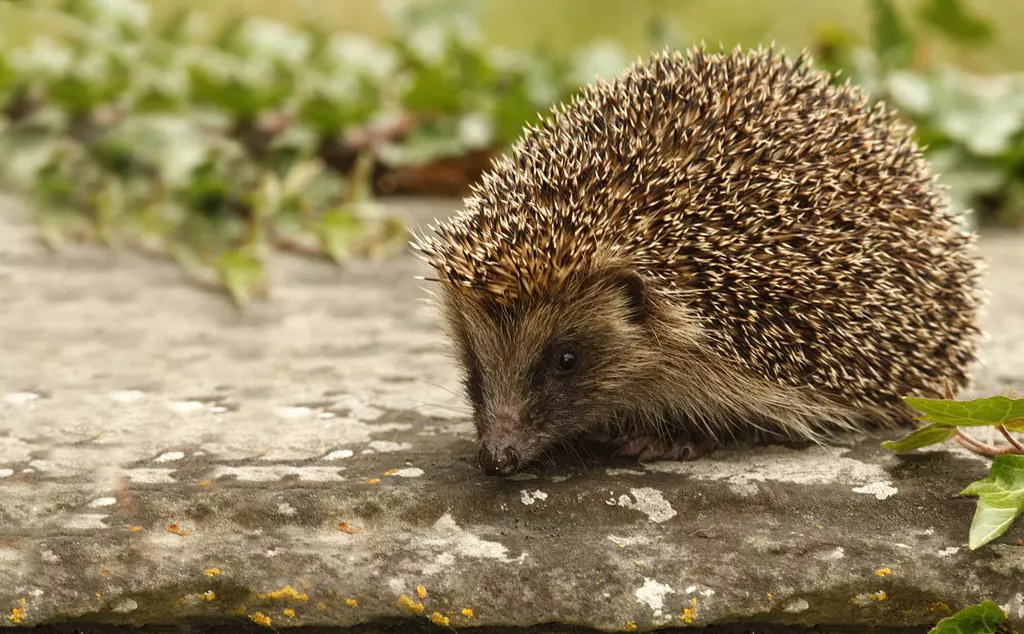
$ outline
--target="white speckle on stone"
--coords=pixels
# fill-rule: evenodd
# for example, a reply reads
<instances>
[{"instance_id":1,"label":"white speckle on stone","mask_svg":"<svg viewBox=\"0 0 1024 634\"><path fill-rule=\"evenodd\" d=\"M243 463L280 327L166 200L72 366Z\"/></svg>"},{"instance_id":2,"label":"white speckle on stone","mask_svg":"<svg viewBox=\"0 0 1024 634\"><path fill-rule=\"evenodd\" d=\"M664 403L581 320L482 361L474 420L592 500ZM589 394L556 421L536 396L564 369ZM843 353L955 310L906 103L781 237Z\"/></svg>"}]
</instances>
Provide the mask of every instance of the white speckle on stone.
<instances>
[{"instance_id":1,"label":"white speckle on stone","mask_svg":"<svg viewBox=\"0 0 1024 634\"><path fill-rule=\"evenodd\" d=\"M630 491L635 501L623 494L617 501L612 500L607 503L633 509L642 512L652 521L659 523L666 521L677 514L660 491L649 487L631 489Z\"/></svg>"},{"instance_id":2,"label":"white speckle on stone","mask_svg":"<svg viewBox=\"0 0 1024 634\"><path fill-rule=\"evenodd\" d=\"M524 505L532 505L537 500L547 500L548 494L542 491L538 490L533 491L532 493L524 489L521 492L521 500Z\"/></svg>"},{"instance_id":3,"label":"white speckle on stone","mask_svg":"<svg viewBox=\"0 0 1024 634\"><path fill-rule=\"evenodd\" d=\"M653 579L645 578L645 582L643 586L637 589L635 593L638 602L644 603L649 606L652 611L655 618L662 617L664 606L664 597L670 593L674 593L674 591L670 586L660 583Z\"/></svg>"},{"instance_id":4,"label":"white speckle on stone","mask_svg":"<svg viewBox=\"0 0 1024 634\"><path fill-rule=\"evenodd\" d=\"M422 476L425 473L422 469L414 467L406 467L408 468L403 468L392 474L394 477L414 478Z\"/></svg>"},{"instance_id":5,"label":"white speckle on stone","mask_svg":"<svg viewBox=\"0 0 1024 634\"><path fill-rule=\"evenodd\" d=\"M284 515L290 516L294 516L296 514L296 510L287 502L283 502L278 505L278 512Z\"/></svg>"},{"instance_id":6,"label":"white speckle on stone","mask_svg":"<svg viewBox=\"0 0 1024 634\"><path fill-rule=\"evenodd\" d=\"M392 578L388 580L388 584L389 588L394 595L398 596L406 592L405 585L406 585L404 580L399 578Z\"/></svg>"},{"instance_id":7,"label":"white speckle on stone","mask_svg":"<svg viewBox=\"0 0 1024 634\"><path fill-rule=\"evenodd\" d=\"M938 557L948 557L954 555L958 553L960 549L959 547L948 547L938 552Z\"/></svg>"},{"instance_id":8,"label":"white speckle on stone","mask_svg":"<svg viewBox=\"0 0 1024 634\"><path fill-rule=\"evenodd\" d=\"M785 612L792 613L800 613L806 611L810 607L808 602L804 599L798 599L793 601L786 605L783 609Z\"/></svg>"},{"instance_id":9,"label":"white speckle on stone","mask_svg":"<svg viewBox=\"0 0 1024 634\"><path fill-rule=\"evenodd\" d=\"M65 527L71 529L91 530L100 529L109 529L110 527L101 521L109 516L105 514L79 514L71 516L64 524Z\"/></svg>"},{"instance_id":10,"label":"white speckle on stone","mask_svg":"<svg viewBox=\"0 0 1024 634\"><path fill-rule=\"evenodd\" d=\"M1001 605L1000 606L1004 613L1005 613L1012 618L1015 614L1017 620L1024 619L1024 594L1018 592L1009 603Z\"/></svg>"},{"instance_id":11,"label":"white speckle on stone","mask_svg":"<svg viewBox=\"0 0 1024 634\"><path fill-rule=\"evenodd\" d=\"M404 451L408 450L412 448L411 444L376 440L369 443L369 450L382 453Z\"/></svg>"},{"instance_id":12,"label":"white speckle on stone","mask_svg":"<svg viewBox=\"0 0 1024 634\"><path fill-rule=\"evenodd\" d=\"M226 407L221 405L215 405L217 406L212 406L209 410L211 413L218 414L224 413L230 410Z\"/></svg>"},{"instance_id":13,"label":"white speckle on stone","mask_svg":"<svg viewBox=\"0 0 1024 634\"><path fill-rule=\"evenodd\" d=\"M894 546L898 548L909 550L913 548L909 545L901 543L895 543Z\"/></svg>"},{"instance_id":14,"label":"white speckle on stone","mask_svg":"<svg viewBox=\"0 0 1024 634\"><path fill-rule=\"evenodd\" d=\"M648 538L642 535L628 536L607 535L606 538L610 541L621 547L645 544L649 542Z\"/></svg>"},{"instance_id":15,"label":"white speckle on stone","mask_svg":"<svg viewBox=\"0 0 1024 634\"><path fill-rule=\"evenodd\" d=\"M11 392L4 395L4 401L13 405L22 405L39 399L42 397L38 394L30 392Z\"/></svg>"},{"instance_id":16,"label":"white speckle on stone","mask_svg":"<svg viewBox=\"0 0 1024 634\"><path fill-rule=\"evenodd\" d=\"M130 613L138 608L138 603L134 600L130 598L125 598L112 606L112 611L119 613Z\"/></svg>"},{"instance_id":17,"label":"white speckle on stone","mask_svg":"<svg viewBox=\"0 0 1024 634\"><path fill-rule=\"evenodd\" d=\"M205 403L198 401L191 400L189 401L173 401L168 403L167 407L172 411L179 414L193 414L205 409Z\"/></svg>"},{"instance_id":18,"label":"white speckle on stone","mask_svg":"<svg viewBox=\"0 0 1024 634\"><path fill-rule=\"evenodd\" d=\"M172 484L176 482L171 476L174 472L172 469L160 468L136 468L125 471L125 473L132 482L148 484Z\"/></svg>"},{"instance_id":19,"label":"white speckle on stone","mask_svg":"<svg viewBox=\"0 0 1024 634\"><path fill-rule=\"evenodd\" d=\"M887 473L882 466L842 456L840 451L825 447L818 447L800 451L782 446L766 446L747 451L724 455L703 461L658 461L644 464L644 470L685 475L698 480L723 481L737 486L733 490L747 494L757 491L755 482L779 482L799 484L868 484L886 479Z\"/></svg>"},{"instance_id":20,"label":"white speckle on stone","mask_svg":"<svg viewBox=\"0 0 1024 634\"><path fill-rule=\"evenodd\" d=\"M274 410L279 417L287 419L296 419L309 416L314 412L311 408L303 406L287 406L283 407L276 407Z\"/></svg>"},{"instance_id":21,"label":"white speckle on stone","mask_svg":"<svg viewBox=\"0 0 1024 634\"><path fill-rule=\"evenodd\" d=\"M144 392L137 390L121 390L110 393L110 398L115 402L125 404L139 401L140 400L145 397Z\"/></svg>"},{"instance_id":22,"label":"white speckle on stone","mask_svg":"<svg viewBox=\"0 0 1024 634\"><path fill-rule=\"evenodd\" d=\"M329 453L322 458L325 460L334 460L345 459L353 456L354 452L349 449L343 449L339 450L336 450Z\"/></svg>"},{"instance_id":23,"label":"white speckle on stone","mask_svg":"<svg viewBox=\"0 0 1024 634\"><path fill-rule=\"evenodd\" d=\"M336 418L337 414L333 412L328 411L324 411L319 414L319 418L324 419L329 419Z\"/></svg>"},{"instance_id":24,"label":"white speckle on stone","mask_svg":"<svg viewBox=\"0 0 1024 634\"><path fill-rule=\"evenodd\" d=\"M639 470L623 468L609 468L605 470L606 474L610 476L633 475L644 475L644 472Z\"/></svg>"},{"instance_id":25,"label":"white speckle on stone","mask_svg":"<svg viewBox=\"0 0 1024 634\"><path fill-rule=\"evenodd\" d=\"M400 431L409 431L413 428L412 424L406 423L375 423L370 426L370 431L375 434L383 432Z\"/></svg>"},{"instance_id":26,"label":"white speckle on stone","mask_svg":"<svg viewBox=\"0 0 1024 634\"><path fill-rule=\"evenodd\" d=\"M697 586L693 585L695 586L690 586L685 589L685 593L687 594L691 594L695 592L697 590Z\"/></svg>"},{"instance_id":27,"label":"white speckle on stone","mask_svg":"<svg viewBox=\"0 0 1024 634\"><path fill-rule=\"evenodd\" d=\"M10 477L14 475L14 470L9 468L0 468L0 478Z\"/></svg>"},{"instance_id":28,"label":"white speckle on stone","mask_svg":"<svg viewBox=\"0 0 1024 634\"><path fill-rule=\"evenodd\" d=\"M36 598L42 597L45 594L43 590L38 588L36 588L28 592L30 595Z\"/></svg>"},{"instance_id":29,"label":"white speckle on stone","mask_svg":"<svg viewBox=\"0 0 1024 634\"><path fill-rule=\"evenodd\" d=\"M929 528L922 532L926 535L930 536L934 534L936 530L932 527L933 528Z\"/></svg>"},{"instance_id":30,"label":"white speckle on stone","mask_svg":"<svg viewBox=\"0 0 1024 634\"><path fill-rule=\"evenodd\" d=\"M368 454L372 454L375 452L371 449L365 449L360 452L360 453L364 455Z\"/></svg>"},{"instance_id":31,"label":"white speckle on stone","mask_svg":"<svg viewBox=\"0 0 1024 634\"><path fill-rule=\"evenodd\" d=\"M296 476L301 480L323 482L336 482L345 480L345 476L339 475L340 467L326 467L278 465L269 465L265 466L239 466L235 467L223 466L218 467L212 475L211 480L223 476L234 476L243 481L261 482L278 481L289 476Z\"/></svg>"},{"instance_id":32,"label":"white speckle on stone","mask_svg":"<svg viewBox=\"0 0 1024 634\"><path fill-rule=\"evenodd\" d=\"M561 475L550 476L549 480L553 483L563 482L569 478L569 476Z\"/></svg>"},{"instance_id":33,"label":"white speckle on stone","mask_svg":"<svg viewBox=\"0 0 1024 634\"><path fill-rule=\"evenodd\" d=\"M842 559L846 556L843 547L836 547L835 549L817 554L815 557L820 560L825 561L832 561Z\"/></svg>"},{"instance_id":34,"label":"white speckle on stone","mask_svg":"<svg viewBox=\"0 0 1024 634\"><path fill-rule=\"evenodd\" d=\"M111 506L117 503L117 499L114 497L102 497L91 501L87 506L90 508L100 508L104 507Z\"/></svg>"},{"instance_id":35,"label":"white speckle on stone","mask_svg":"<svg viewBox=\"0 0 1024 634\"><path fill-rule=\"evenodd\" d=\"M268 550L264 552L264 556L268 558L273 558L277 556L279 554L277 550L273 549L268 549Z\"/></svg>"},{"instance_id":36,"label":"white speckle on stone","mask_svg":"<svg viewBox=\"0 0 1024 634\"><path fill-rule=\"evenodd\" d=\"M178 451L164 453L153 460L156 462L171 462L181 460L185 457L185 453Z\"/></svg>"},{"instance_id":37,"label":"white speckle on stone","mask_svg":"<svg viewBox=\"0 0 1024 634\"><path fill-rule=\"evenodd\" d=\"M40 555L43 562L48 563L55 564L60 562L60 558L51 550L43 550Z\"/></svg>"},{"instance_id":38,"label":"white speckle on stone","mask_svg":"<svg viewBox=\"0 0 1024 634\"><path fill-rule=\"evenodd\" d=\"M428 560L419 563L421 572L427 576L448 572L455 563L455 555L471 559L489 559L504 563L522 563L528 555L524 552L517 558L509 557L507 548L499 542L485 540L474 534L458 526L450 514L446 513L434 524L430 532L419 539L419 544L429 549Z\"/></svg>"},{"instance_id":39,"label":"white speckle on stone","mask_svg":"<svg viewBox=\"0 0 1024 634\"><path fill-rule=\"evenodd\" d=\"M707 589L703 590L698 593L702 596L707 597L713 596L715 593L714 589Z\"/></svg>"},{"instance_id":40,"label":"white speckle on stone","mask_svg":"<svg viewBox=\"0 0 1024 634\"><path fill-rule=\"evenodd\" d=\"M858 487L853 488L854 492L874 495L879 500L885 500L898 492L896 488L892 486L889 481L881 481Z\"/></svg>"}]
</instances>

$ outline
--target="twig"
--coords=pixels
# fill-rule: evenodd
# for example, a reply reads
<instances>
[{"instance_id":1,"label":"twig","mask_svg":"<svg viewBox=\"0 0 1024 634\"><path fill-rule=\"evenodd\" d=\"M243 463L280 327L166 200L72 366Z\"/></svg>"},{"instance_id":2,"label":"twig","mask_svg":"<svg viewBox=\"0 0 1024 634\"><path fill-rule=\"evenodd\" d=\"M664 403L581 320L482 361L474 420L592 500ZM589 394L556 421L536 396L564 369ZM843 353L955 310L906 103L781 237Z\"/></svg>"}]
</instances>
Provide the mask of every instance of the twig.
<instances>
[{"instance_id":1,"label":"twig","mask_svg":"<svg viewBox=\"0 0 1024 634\"><path fill-rule=\"evenodd\" d=\"M975 439L961 429L957 427L957 440L963 445L977 453L993 456L1004 455L1012 450L1005 448L1001 448L986 444Z\"/></svg>"},{"instance_id":2,"label":"twig","mask_svg":"<svg viewBox=\"0 0 1024 634\"><path fill-rule=\"evenodd\" d=\"M1019 441L1006 429L1005 425L1001 424L997 426L999 430L1014 449L1019 452L1024 453L1024 445Z\"/></svg>"}]
</instances>

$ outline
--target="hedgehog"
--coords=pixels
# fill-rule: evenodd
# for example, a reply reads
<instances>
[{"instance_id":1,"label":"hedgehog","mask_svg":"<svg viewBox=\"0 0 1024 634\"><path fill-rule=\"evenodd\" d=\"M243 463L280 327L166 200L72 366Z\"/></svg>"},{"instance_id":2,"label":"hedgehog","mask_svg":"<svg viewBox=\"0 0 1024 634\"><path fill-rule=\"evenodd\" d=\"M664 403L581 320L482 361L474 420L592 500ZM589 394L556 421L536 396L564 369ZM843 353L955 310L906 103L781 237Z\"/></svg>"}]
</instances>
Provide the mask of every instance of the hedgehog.
<instances>
[{"instance_id":1,"label":"hedgehog","mask_svg":"<svg viewBox=\"0 0 1024 634\"><path fill-rule=\"evenodd\" d=\"M636 61L610 82L598 79L532 126L474 183L454 216L412 233L411 244L435 275L424 276L462 379L479 441L478 465L488 475L509 475L566 445L589 440L633 461L694 460L726 444L741 441L827 444L843 433L883 432L913 425L915 418L904 396L941 397L943 385L959 392L969 386L979 335L981 260L971 253L976 238L937 181L910 124L861 88L815 67L806 48L794 59L774 47L710 52L702 44L684 52L665 50Z\"/></svg>"}]
</instances>

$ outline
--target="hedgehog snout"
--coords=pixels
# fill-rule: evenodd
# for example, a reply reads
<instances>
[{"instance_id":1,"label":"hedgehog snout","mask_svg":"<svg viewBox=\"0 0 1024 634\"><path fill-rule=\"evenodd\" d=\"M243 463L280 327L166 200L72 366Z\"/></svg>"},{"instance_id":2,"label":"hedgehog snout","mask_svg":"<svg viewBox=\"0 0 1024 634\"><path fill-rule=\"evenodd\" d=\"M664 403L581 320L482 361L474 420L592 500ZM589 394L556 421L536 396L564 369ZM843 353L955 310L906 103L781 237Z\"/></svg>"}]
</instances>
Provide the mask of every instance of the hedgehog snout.
<instances>
[{"instance_id":1,"label":"hedgehog snout","mask_svg":"<svg viewBox=\"0 0 1024 634\"><path fill-rule=\"evenodd\" d=\"M496 440L485 440L481 445L478 457L479 465L486 475L495 476L505 476L513 474L518 470L520 462L520 455L516 448L508 441Z\"/></svg>"}]
</instances>

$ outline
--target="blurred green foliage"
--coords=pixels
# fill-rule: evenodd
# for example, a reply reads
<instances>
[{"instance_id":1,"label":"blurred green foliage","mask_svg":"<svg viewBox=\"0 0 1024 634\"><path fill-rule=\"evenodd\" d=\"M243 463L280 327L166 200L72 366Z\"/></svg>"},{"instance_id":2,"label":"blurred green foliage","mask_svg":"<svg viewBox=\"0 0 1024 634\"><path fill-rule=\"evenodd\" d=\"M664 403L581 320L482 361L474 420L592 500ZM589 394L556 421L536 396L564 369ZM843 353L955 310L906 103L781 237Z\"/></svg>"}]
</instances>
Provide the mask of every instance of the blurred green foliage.
<instances>
[{"instance_id":1,"label":"blurred green foliage","mask_svg":"<svg viewBox=\"0 0 1024 634\"><path fill-rule=\"evenodd\" d=\"M272 249L297 249L341 261L350 256L386 253L404 241L404 225L372 204L388 174L422 168L421 179L431 180L430 166L476 156L477 170L549 109L598 75L609 78L631 61L614 42L598 42L570 57L543 50L510 50L487 46L478 30L480 3L457 0L387 3L394 36L383 39L327 31L315 21L293 24L242 15L211 31L204 28L204 14L183 10L156 21L144 0L23 0L7 9L48 28L25 45L0 48L0 176L35 200L42 234L53 245L73 236L174 255L195 276L224 286L240 304L266 290L265 260ZM976 209L979 220L1021 225L1024 213L1024 87L1016 77L979 75L927 61L927 38L943 38L977 49L991 38L992 26L970 14L957 0L923 0L914 16L900 16L890 0L871 0L876 23L871 43L859 44L841 30L822 31L817 44L819 64L843 71L911 117L958 206ZM650 28L651 48L687 46L669 21L657 19Z\"/></svg>"}]
</instances>

